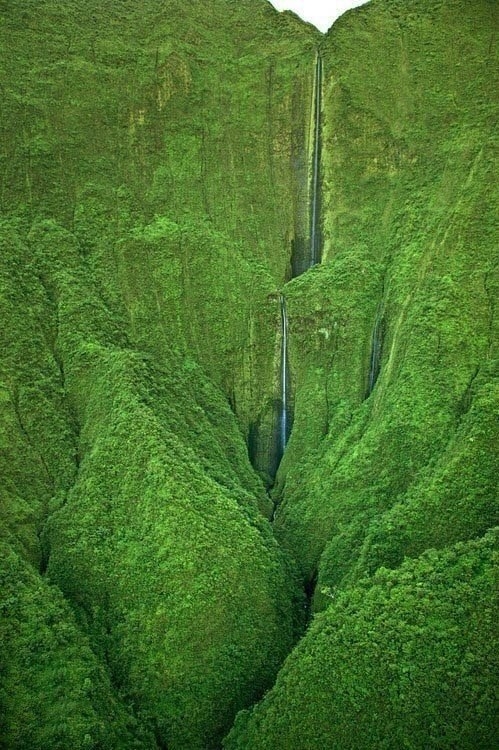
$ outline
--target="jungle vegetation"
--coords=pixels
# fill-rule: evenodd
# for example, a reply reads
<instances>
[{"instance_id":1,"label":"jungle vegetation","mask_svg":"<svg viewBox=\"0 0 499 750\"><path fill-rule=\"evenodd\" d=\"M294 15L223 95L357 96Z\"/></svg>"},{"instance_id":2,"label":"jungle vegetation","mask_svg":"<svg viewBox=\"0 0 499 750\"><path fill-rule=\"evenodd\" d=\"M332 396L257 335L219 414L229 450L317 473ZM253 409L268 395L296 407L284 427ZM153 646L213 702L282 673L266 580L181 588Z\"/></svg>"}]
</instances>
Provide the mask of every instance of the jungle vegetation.
<instances>
[{"instance_id":1,"label":"jungle vegetation","mask_svg":"<svg viewBox=\"0 0 499 750\"><path fill-rule=\"evenodd\" d=\"M499 6L495 0L374 0L340 18L325 36L290 12L279 13L265 0L142 0L0 0L0 746L1 750L490 750L498 747L499 253L497 151ZM295 276L309 245L316 55L322 58L320 181L321 263ZM281 464L276 465L281 339L280 294L287 300L292 431Z\"/></svg>"}]
</instances>

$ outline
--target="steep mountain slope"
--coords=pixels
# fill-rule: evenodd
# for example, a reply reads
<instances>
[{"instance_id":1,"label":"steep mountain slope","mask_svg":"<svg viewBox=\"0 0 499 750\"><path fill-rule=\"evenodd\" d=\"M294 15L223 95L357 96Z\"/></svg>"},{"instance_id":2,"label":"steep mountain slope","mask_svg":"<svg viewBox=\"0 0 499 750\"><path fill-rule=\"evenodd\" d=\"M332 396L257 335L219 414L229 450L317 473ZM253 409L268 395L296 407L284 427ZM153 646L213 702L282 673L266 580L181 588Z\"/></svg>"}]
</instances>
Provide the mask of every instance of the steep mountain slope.
<instances>
[{"instance_id":1,"label":"steep mountain slope","mask_svg":"<svg viewBox=\"0 0 499 750\"><path fill-rule=\"evenodd\" d=\"M2 741L6 747L162 747L205 748L217 746L239 708L249 705L268 687L295 637L303 606L289 563L278 548L264 515L271 511L263 483L250 466L245 442L251 424L260 422L260 467L265 475L270 461L278 343L277 287L289 272L289 247L306 215L306 160L316 34L292 16L280 16L264 2L212 2L208 8L178 2L2 3L2 299L2 536L8 561L3 582L3 644Z\"/></svg>"},{"instance_id":2,"label":"steep mountain slope","mask_svg":"<svg viewBox=\"0 0 499 750\"><path fill-rule=\"evenodd\" d=\"M400 564L404 554L416 555L430 546L443 546L480 534L497 521L497 480L499 452L498 391L498 320L495 302L499 288L496 159L497 135L497 5L493 3L414 2L408 14L399 2L374 2L341 18L323 45L325 75L324 158L324 264L287 285L292 368L296 395L295 426L282 470L285 488L276 522L280 538L294 551L307 577L320 570L321 584L332 586L384 564ZM368 385L375 331L377 339L376 381L371 393Z\"/></svg>"},{"instance_id":3,"label":"steep mountain slope","mask_svg":"<svg viewBox=\"0 0 499 750\"><path fill-rule=\"evenodd\" d=\"M323 156L324 264L286 286L296 410L293 433L280 470L275 532L297 559L319 615L281 672L273 690L252 713L242 713L225 745L234 748L494 748L499 741L497 717L497 539L482 534L498 523L499 427L499 333L496 301L499 288L497 156L497 3L486 2L403 3L379 0L340 19L322 46L325 83Z\"/></svg>"},{"instance_id":4,"label":"steep mountain slope","mask_svg":"<svg viewBox=\"0 0 499 750\"><path fill-rule=\"evenodd\" d=\"M493 748L498 743L494 709L497 597L497 481L499 462L497 187L497 2L375 0L341 19L325 39L290 13L279 14L264 0L67 2L1 1L0 295L2 356L0 360L1 586L0 747L12 748L163 748L203 750L226 748ZM321 161L323 263L290 280L309 244L310 168L314 144L314 70L318 48L323 62ZM279 456L275 441L280 403L281 292L286 296L293 431L271 493L278 506L272 530L269 495ZM316 614L295 650L308 609Z\"/></svg>"},{"instance_id":5,"label":"steep mountain slope","mask_svg":"<svg viewBox=\"0 0 499 750\"><path fill-rule=\"evenodd\" d=\"M379 748L383 750L402 748L452 748L492 750L497 740L497 619L498 613L497 591L498 577L497 534L490 534L479 540L461 543L442 552L433 550L393 571L381 568L369 582L345 592L324 612L320 613L279 674L276 686L253 712L248 722L247 711L240 714L225 747L232 748L314 750L318 748Z\"/></svg>"}]
</instances>

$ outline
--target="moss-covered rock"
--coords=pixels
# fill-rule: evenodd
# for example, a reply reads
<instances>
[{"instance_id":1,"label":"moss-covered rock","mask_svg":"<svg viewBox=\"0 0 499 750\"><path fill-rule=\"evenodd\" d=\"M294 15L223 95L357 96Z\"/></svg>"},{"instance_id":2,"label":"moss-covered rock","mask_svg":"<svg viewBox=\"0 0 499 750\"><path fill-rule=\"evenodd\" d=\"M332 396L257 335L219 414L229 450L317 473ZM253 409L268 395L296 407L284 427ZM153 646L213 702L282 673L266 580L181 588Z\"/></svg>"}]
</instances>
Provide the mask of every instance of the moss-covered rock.
<instances>
[{"instance_id":1,"label":"moss-covered rock","mask_svg":"<svg viewBox=\"0 0 499 750\"><path fill-rule=\"evenodd\" d=\"M117 696L106 669L93 652L91 642L78 628L72 611L59 590L45 581L4 542L0 542L2 561L0 573L0 629L1 672L0 705L1 747L15 750L77 747L81 748L112 747L120 750L131 749L156 748L155 735L139 726L130 709Z\"/></svg>"},{"instance_id":2,"label":"moss-covered rock","mask_svg":"<svg viewBox=\"0 0 499 750\"><path fill-rule=\"evenodd\" d=\"M272 508L261 479L250 465L247 443L252 426L259 424L256 466L266 481L270 465L279 365L278 288L289 274L294 236L304 234L309 113L317 33L292 16L281 16L265 2L211 2L207 8L178 2L116 3L14 3L2 8L1 77L6 82L2 122L2 339L1 392L4 538L28 565L34 586L52 592L74 610L75 642L88 643L123 716L135 718L154 745L191 749L215 747L238 709L254 702L271 683L295 636L302 608L290 563L277 547L267 520ZM110 738L96 739L87 726L85 706L74 717L87 741L67 733L59 742L81 746L134 746L130 735L110 712ZM31 713L21 735L16 712L8 708L7 747L34 738ZM42 595L29 612L34 632L44 617ZM56 693L46 691L48 725ZM68 691L77 679L77 666L69 664ZM31 702L39 688L27 675ZM7 669L17 670L15 658L6 652ZM60 708L61 722L69 721L67 705Z\"/></svg>"}]
</instances>

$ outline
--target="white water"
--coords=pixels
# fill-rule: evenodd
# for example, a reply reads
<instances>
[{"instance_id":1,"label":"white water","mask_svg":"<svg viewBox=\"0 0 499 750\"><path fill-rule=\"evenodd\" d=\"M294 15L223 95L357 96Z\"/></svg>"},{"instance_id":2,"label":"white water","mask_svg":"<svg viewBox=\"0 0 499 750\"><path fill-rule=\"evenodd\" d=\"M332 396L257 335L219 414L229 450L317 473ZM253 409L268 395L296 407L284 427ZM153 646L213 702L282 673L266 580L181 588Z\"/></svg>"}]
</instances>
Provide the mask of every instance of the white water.
<instances>
[{"instance_id":1,"label":"white water","mask_svg":"<svg viewBox=\"0 0 499 750\"><path fill-rule=\"evenodd\" d=\"M282 329L281 348L281 397L282 403L280 425L280 445L283 453L287 442L288 436L288 355L287 351L288 341L288 330L286 304L284 296L280 294L281 325Z\"/></svg>"},{"instance_id":2,"label":"white water","mask_svg":"<svg viewBox=\"0 0 499 750\"><path fill-rule=\"evenodd\" d=\"M322 82L322 59L318 53L316 61L314 104L314 138L312 172L312 190L311 213L311 237L310 242L311 246L310 265L311 267L319 262L320 243L319 230L319 185L320 163L320 154L321 104Z\"/></svg>"},{"instance_id":3,"label":"white water","mask_svg":"<svg viewBox=\"0 0 499 750\"><path fill-rule=\"evenodd\" d=\"M382 342L382 315L381 308L378 308L376 315L375 323L372 335L370 361L368 377L368 383L366 397L370 395L374 388L379 374L380 366Z\"/></svg>"}]
</instances>

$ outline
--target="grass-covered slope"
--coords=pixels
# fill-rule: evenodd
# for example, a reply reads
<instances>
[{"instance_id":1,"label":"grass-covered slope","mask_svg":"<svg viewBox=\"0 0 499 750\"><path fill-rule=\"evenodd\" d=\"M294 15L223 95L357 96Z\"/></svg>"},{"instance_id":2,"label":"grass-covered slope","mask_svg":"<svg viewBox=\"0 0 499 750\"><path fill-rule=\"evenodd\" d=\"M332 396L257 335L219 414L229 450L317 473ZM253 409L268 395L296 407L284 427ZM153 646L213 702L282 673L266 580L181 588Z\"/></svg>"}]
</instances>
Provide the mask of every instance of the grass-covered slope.
<instances>
[{"instance_id":1,"label":"grass-covered slope","mask_svg":"<svg viewBox=\"0 0 499 750\"><path fill-rule=\"evenodd\" d=\"M107 303L126 303L130 316L141 317L133 331L144 340L142 328L164 322L177 346L191 347L208 373L233 400L244 432L264 415L275 394L277 304L271 296L290 271L292 245L306 234L307 166L314 57L318 34L290 14L279 15L265 0L234 2L215 0L206 5L154 0L139 5L128 0L106 4L76 0L62 4L46 0L40 3L12 2L2 9L2 54L0 74L5 86L2 113L2 185L0 203L3 212L23 217L26 229L36 217L53 219L73 233L97 274ZM146 297L135 299L137 283ZM254 331L263 332L256 343Z\"/></svg>"},{"instance_id":2,"label":"grass-covered slope","mask_svg":"<svg viewBox=\"0 0 499 750\"><path fill-rule=\"evenodd\" d=\"M156 746L152 734L140 727L130 711L117 697L107 671L96 657L91 644L76 623L71 609L59 590L42 579L37 572L8 546L1 542L2 563L0 575L2 616L0 620L0 635L2 646L2 658L0 700L0 747L21 750L28 747L38 749L75 747L79 748L110 747L121 750Z\"/></svg>"},{"instance_id":3,"label":"grass-covered slope","mask_svg":"<svg viewBox=\"0 0 499 750\"><path fill-rule=\"evenodd\" d=\"M2 366L2 531L8 560L24 559L7 568L2 589L2 609L7 635L2 641L2 660L6 678L5 747L63 747L73 743L94 748L100 737L115 737L104 744L132 747L126 724L139 722L141 733L180 748L208 747L227 730L237 709L252 702L270 682L294 637L293 580L257 504L264 501L264 489L250 467L243 438L225 397L194 362L175 352L157 358L128 344L125 323L111 313L98 295L73 234L46 220L32 228L25 246L10 228L3 236L5 350ZM95 704L71 697L82 679L95 697ZM108 703L114 706L108 730L103 728L101 712ZM57 662L67 660L67 672L62 686L57 678ZM68 630L69 645L54 632L60 624ZM35 657L42 647L46 672ZM68 701L58 698L67 682ZM74 610L61 603L61 591ZM19 570L19 583L9 575ZM15 272L24 261L23 274Z\"/></svg>"},{"instance_id":4,"label":"grass-covered slope","mask_svg":"<svg viewBox=\"0 0 499 750\"><path fill-rule=\"evenodd\" d=\"M238 710L253 703L270 684L296 635L296 591L293 576L264 516L271 511L262 481L250 466L246 442L251 424L260 424L260 470L268 469L279 350L277 288L288 272L294 235L303 234L310 103L316 35L292 16L280 16L265 2L111 2L46 2L1 3L1 223L0 288L2 358L0 363L1 533L7 562L2 565L2 746L8 748L165 747L192 750L216 747Z\"/></svg>"},{"instance_id":5,"label":"grass-covered slope","mask_svg":"<svg viewBox=\"0 0 499 750\"><path fill-rule=\"evenodd\" d=\"M314 61L320 36L290 13L280 15L264 0L66 2L14 0L0 4L0 211L0 545L0 746L6 750L88 748L217 749L239 709L245 709L225 743L230 750L341 748L491 748L497 744L493 708L496 605L493 580L499 446L497 192L496 170L497 2L376 0L341 19L320 45L324 66L322 149L323 263L286 284L294 427L273 491L279 505L272 534L266 484L276 459L273 441L279 395L280 320L279 290L290 277L292 253L307 245ZM248 710L272 684L295 639L304 610L295 567L310 587L318 576L312 624L263 702Z\"/></svg>"}]
</instances>

